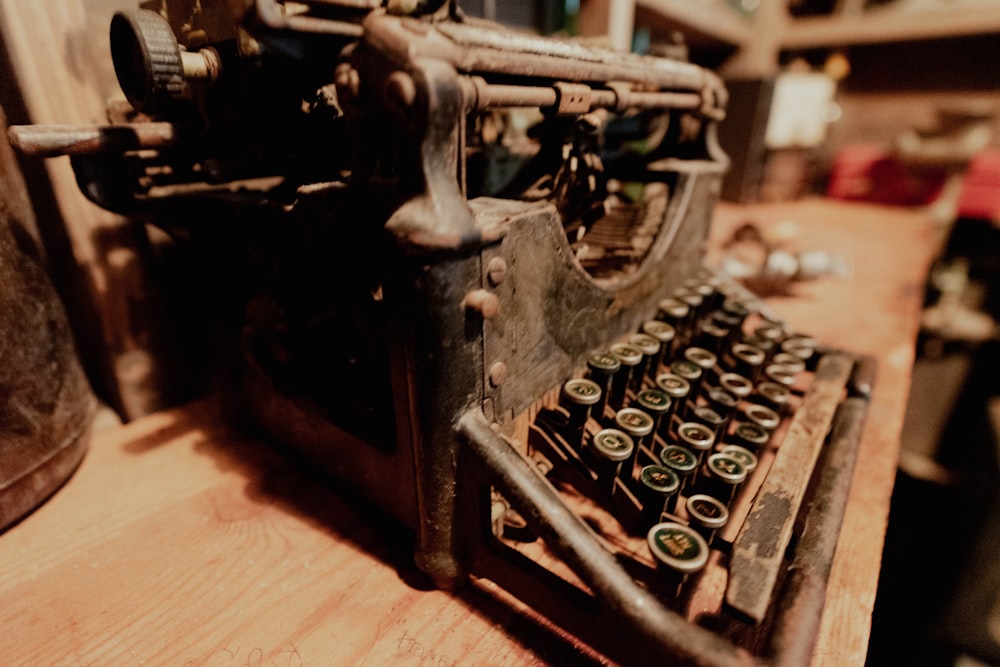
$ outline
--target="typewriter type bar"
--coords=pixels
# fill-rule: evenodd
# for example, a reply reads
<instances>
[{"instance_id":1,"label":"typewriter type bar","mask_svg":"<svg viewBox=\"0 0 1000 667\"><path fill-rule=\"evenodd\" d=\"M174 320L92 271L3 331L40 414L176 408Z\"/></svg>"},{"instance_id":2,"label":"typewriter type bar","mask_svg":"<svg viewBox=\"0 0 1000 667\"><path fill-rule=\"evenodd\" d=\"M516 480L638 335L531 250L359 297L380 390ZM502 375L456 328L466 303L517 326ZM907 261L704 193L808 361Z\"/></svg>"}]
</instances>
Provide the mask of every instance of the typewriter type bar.
<instances>
[{"instance_id":1,"label":"typewriter type bar","mask_svg":"<svg viewBox=\"0 0 1000 667\"><path fill-rule=\"evenodd\" d=\"M118 14L112 24L112 50L123 91L133 107L104 127L11 128L14 144L35 155L71 154L81 190L99 206L149 222L193 245L213 301L232 406L274 438L294 448L414 530L416 563L441 589L477 582L503 599L512 595L575 638L623 665L665 662L709 666L806 664L822 605L871 381L870 364L790 331L737 286L701 267L708 226L728 160L716 143L716 124L724 115L728 95L718 75L686 61L621 53L567 41L528 36L464 17L455 2L418 3L410 15L393 14L369 2L255 0L224 21L235 4L205 1L176 34L165 17L176 0L160 0L160 13L146 9ZM533 110L531 130L517 134L516 111Z\"/></svg>"}]
</instances>

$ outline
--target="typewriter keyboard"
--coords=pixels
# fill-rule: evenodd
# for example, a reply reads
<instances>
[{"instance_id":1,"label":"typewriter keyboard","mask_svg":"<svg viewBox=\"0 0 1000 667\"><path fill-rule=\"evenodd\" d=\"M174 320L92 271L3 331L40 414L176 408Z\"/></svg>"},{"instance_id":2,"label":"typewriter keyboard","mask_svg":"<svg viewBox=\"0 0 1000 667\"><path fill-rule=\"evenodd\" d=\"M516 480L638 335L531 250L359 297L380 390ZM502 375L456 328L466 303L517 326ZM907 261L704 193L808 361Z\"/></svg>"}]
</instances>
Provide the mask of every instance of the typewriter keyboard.
<instances>
[{"instance_id":1,"label":"typewriter keyboard","mask_svg":"<svg viewBox=\"0 0 1000 667\"><path fill-rule=\"evenodd\" d=\"M770 615L774 593L786 572L788 546L798 538L801 516L838 405L847 395L855 360L847 355L826 352L810 337L792 331L744 291L704 269L659 303L657 315L622 340L594 353L584 368L549 393L522 421L515 439L525 443L528 456L636 581L670 608L690 619L710 620L736 628L758 624ZM495 494L493 530L496 537L582 589L588 589L536 536L529 533L520 517Z\"/></svg>"}]
</instances>

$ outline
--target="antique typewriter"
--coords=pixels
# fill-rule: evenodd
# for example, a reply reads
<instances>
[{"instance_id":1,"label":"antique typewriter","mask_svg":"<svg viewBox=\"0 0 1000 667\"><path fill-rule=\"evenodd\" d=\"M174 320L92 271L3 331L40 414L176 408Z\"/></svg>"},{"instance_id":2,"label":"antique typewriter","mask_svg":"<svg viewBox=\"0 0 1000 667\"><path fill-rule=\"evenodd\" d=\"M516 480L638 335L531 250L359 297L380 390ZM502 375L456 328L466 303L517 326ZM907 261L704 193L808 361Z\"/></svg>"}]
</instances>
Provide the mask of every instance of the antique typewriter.
<instances>
[{"instance_id":1,"label":"antique typewriter","mask_svg":"<svg viewBox=\"0 0 1000 667\"><path fill-rule=\"evenodd\" d=\"M622 53L577 41L531 36L468 17L451 1L320 0L188 3L166 0L115 15L109 30L115 69L129 105L111 104L106 127L13 127L11 141L29 155L71 155L81 190L99 205L156 226L191 249L193 282L212 304L231 401L273 438L299 451L414 530L416 564L442 589L473 581L613 661L625 664L804 665L810 658L872 378L871 363L792 331L738 284L703 266L708 225L727 161L715 138L726 109L726 91L717 75L685 60L679 46L659 57Z\"/></svg>"}]
</instances>

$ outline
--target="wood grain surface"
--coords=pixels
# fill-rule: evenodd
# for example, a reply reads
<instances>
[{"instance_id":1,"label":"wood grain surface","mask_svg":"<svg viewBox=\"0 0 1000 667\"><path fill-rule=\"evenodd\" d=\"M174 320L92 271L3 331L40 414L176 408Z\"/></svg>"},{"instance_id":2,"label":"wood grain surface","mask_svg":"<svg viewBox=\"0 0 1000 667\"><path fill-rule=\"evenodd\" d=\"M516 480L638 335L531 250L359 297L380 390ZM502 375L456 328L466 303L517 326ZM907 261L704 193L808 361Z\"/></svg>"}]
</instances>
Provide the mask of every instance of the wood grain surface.
<instances>
[{"instance_id":1,"label":"wood grain surface","mask_svg":"<svg viewBox=\"0 0 1000 667\"><path fill-rule=\"evenodd\" d=\"M226 426L220 408L211 399L98 432L80 469L43 507L0 536L0 628L0 665L195 665L244 667L338 665L588 665L596 662L545 630L527 614L499 602L482 587L470 586L455 594L427 589L411 561L412 535L356 498L296 465L285 454ZM863 666L912 360L923 277L936 239L929 222L916 212L816 201L757 207L720 206L713 235L714 248L742 221L753 220L793 245L843 254L851 262L851 274L794 285L794 295L768 301L795 327L841 347L876 356L880 369L834 568L814 666Z\"/></svg>"},{"instance_id":2,"label":"wood grain surface","mask_svg":"<svg viewBox=\"0 0 1000 667\"><path fill-rule=\"evenodd\" d=\"M410 562L411 537L394 522L293 467L274 450L227 429L216 404L208 400L177 411L158 414L97 437L76 476L35 514L0 537L0 598L5 601L0 617L0 660L6 665L210 665L214 666L397 665L522 665L558 663L567 647L557 644L547 654L544 642L529 648L519 641L516 633L537 634L537 627L498 605L474 587L457 596L425 589Z\"/></svg>"}]
</instances>

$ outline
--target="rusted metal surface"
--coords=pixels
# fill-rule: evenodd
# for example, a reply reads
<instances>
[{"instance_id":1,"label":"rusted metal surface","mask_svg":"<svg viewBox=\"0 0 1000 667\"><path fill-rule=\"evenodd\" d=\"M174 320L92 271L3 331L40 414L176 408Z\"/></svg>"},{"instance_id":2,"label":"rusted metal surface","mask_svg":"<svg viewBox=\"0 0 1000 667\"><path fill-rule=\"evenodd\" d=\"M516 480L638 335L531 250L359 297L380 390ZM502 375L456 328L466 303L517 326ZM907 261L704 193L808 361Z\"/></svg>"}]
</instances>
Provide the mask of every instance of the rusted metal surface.
<instances>
[{"instance_id":1,"label":"rusted metal surface","mask_svg":"<svg viewBox=\"0 0 1000 667\"><path fill-rule=\"evenodd\" d=\"M586 356L633 331L656 314L656 301L663 296L656 286L677 284L698 267L699 252L707 232L708 210L699 210L700 202L708 200L707 183L693 180L680 184L681 193L659 221L657 237L636 274L612 287L600 285L577 266L555 209L549 204L523 204L517 214L512 212L502 241L483 250L486 263L500 257L510 267L503 283L494 288L500 302L499 314L484 325L483 344L487 361L502 361L507 365L509 382L487 393L498 411L498 421L508 421L507 415L518 415L550 388L557 385L585 363ZM490 201L473 201L474 210L491 205ZM691 202L690 208L681 206L685 201Z\"/></svg>"},{"instance_id":2,"label":"rusted metal surface","mask_svg":"<svg viewBox=\"0 0 1000 667\"><path fill-rule=\"evenodd\" d=\"M867 396L853 395L840 404L832 428L809 511L809 523L796 547L782 594L777 603L776 621L772 632L769 649L775 667L795 667L809 662L819 627L826 594L826 588L842 522L857 455L857 449L868 408Z\"/></svg>"},{"instance_id":3,"label":"rusted metal surface","mask_svg":"<svg viewBox=\"0 0 1000 667\"><path fill-rule=\"evenodd\" d=\"M38 157L52 157L62 155L84 155L106 153L120 153L145 149L160 149L175 145L179 139L180 132L175 124L167 122L147 122L110 126L60 125L16 126L9 129L8 133L11 144L23 154Z\"/></svg>"},{"instance_id":4,"label":"rusted metal surface","mask_svg":"<svg viewBox=\"0 0 1000 667\"><path fill-rule=\"evenodd\" d=\"M857 450L867 414L877 368L871 357L859 357L847 386L847 396L838 408L823 455L823 461L815 483L808 514L809 522L796 548L783 594L779 600L768 649L775 667L792 667L806 663L811 656L826 596L826 589L844 515L857 457Z\"/></svg>"},{"instance_id":5,"label":"rusted metal surface","mask_svg":"<svg viewBox=\"0 0 1000 667\"><path fill-rule=\"evenodd\" d=\"M758 622L764 619L771 605L779 576L785 569L785 556L806 490L841 397L853 372L854 360L850 355L833 353L823 357L802 406L796 413L768 476L754 501L753 507L734 544L726 602L733 610Z\"/></svg>"}]
</instances>

